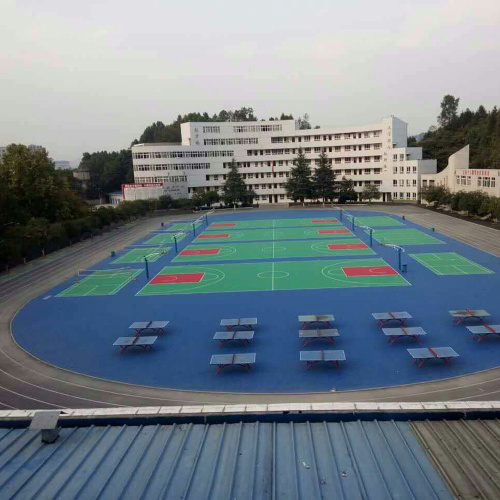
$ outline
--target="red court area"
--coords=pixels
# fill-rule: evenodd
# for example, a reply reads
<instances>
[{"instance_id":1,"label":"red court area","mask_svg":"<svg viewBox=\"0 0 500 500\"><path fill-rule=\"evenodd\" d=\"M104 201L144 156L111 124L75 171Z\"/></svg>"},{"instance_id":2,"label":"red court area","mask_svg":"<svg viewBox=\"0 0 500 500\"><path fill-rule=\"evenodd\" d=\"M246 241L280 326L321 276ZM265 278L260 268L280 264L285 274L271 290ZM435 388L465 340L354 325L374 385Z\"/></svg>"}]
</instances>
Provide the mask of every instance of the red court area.
<instances>
[{"instance_id":1,"label":"red court area","mask_svg":"<svg viewBox=\"0 0 500 500\"><path fill-rule=\"evenodd\" d=\"M348 243L344 244L328 244L327 247L331 250L340 250L359 249L365 249L369 247L366 244L362 243Z\"/></svg>"},{"instance_id":2,"label":"red court area","mask_svg":"<svg viewBox=\"0 0 500 500\"><path fill-rule=\"evenodd\" d=\"M227 233L223 233L221 234L203 234L198 236L198 239L206 239L225 238L229 238L230 235Z\"/></svg>"},{"instance_id":3,"label":"red court area","mask_svg":"<svg viewBox=\"0 0 500 500\"><path fill-rule=\"evenodd\" d=\"M350 230L346 229L333 229L331 230L317 230L318 234L339 234L350 233Z\"/></svg>"},{"instance_id":4,"label":"red court area","mask_svg":"<svg viewBox=\"0 0 500 500\"><path fill-rule=\"evenodd\" d=\"M373 276L381 276L396 275L398 274L394 269L389 266L373 266L369 267L341 267L346 276L350 277Z\"/></svg>"},{"instance_id":5,"label":"red court area","mask_svg":"<svg viewBox=\"0 0 500 500\"><path fill-rule=\"evenodd\" d=\"M212 227L219 228L228 227L232 227L236 226L236 223L214 223L210 225L211 229Z\"/></svg>"},{"instance_id":6,"label":"red court area","mask_svg":"<svg viewBox=\"0 0 500 500\"><path fill-rule=\"evenodd\" d=\"M175 274L162 274L158 275L150 281L150 284L163 284L186 283L199 283L203 278L205 273L179 273Z\"/></svg>"},{"instance_id":7,"label":"red court area","mask_svg":"<svg viewBox=\"0 0 500 500\"><path fill-rule=\"evenodd\" d=\"M314 224L329 223L336 223L340 222L336 219L315 219L317 220L312 220L313 225Z\"/></svg>"},{"instance_id":8,"label":"red court area","mask_svg":"<svg viewBox=\"0 0 500 500\"><path fill-rule=\"evenodd\" d=\"M183 256L187 256L208 255L217 255L220 251L219 247L214 249L209 249L189 250L184 250L179 253L179 255Z\"/></svg>"}]
</instances>

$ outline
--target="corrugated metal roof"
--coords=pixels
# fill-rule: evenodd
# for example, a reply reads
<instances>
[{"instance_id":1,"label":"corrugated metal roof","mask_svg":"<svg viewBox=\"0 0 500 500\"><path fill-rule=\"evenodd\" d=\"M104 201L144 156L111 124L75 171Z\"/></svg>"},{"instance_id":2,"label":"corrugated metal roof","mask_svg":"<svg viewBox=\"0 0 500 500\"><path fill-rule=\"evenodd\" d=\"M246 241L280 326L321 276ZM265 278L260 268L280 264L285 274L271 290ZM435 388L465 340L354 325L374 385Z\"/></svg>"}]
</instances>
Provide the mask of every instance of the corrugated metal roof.
<instances>
[{"instance_id":1,"label":"corrugated metal roof","mask_svg":"<svg viewBox=\"0 0 500 500\"><path fill-rule=\"evenodd\" d=\"M451 495L406 422L355 421L342 423L277 423L201 424L83 427L61 428L59 439L53 444L42 444L39 432L22 429L0 429L0 498L79 498L258 499L339 499L384 498L451 499Z\"/></svg>"},{"instance_id":2,"label":"corrugated metal roof","mask_svg":"<svg viewBox=\"0 0 500 500\"><path fill-rule=\"evenodd\" d=\"M497 419L491 420L426 421L411 423L412 427L438 469L446 480L451 490L457 498L470 499L492 499L496 500L500 498L500 421Z\"/></svg>"}]
</instances>

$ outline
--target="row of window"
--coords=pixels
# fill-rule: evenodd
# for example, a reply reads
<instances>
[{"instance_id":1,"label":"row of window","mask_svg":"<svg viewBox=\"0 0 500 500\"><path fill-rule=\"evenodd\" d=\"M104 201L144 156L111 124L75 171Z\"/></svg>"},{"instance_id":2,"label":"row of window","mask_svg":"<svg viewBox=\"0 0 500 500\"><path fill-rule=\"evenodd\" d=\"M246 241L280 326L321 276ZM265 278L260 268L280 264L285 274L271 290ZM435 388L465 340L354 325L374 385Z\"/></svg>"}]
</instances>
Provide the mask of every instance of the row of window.
<instances>
[{"instance_id":1,"label":"row of window","mask_svg":"<svg viewBox=\"0 0 500 500\"><path fill-rule=\"evenodd\" d=\"M380 137L382 133L381 129L374 131L370 131L361 133L357 132L350 133L321 135L292 137L275 137L271 138L271 143L280 143L295 142L297 139L297 142L302 142L302 138L304 142L309 142L313 140L317 142L320 141L328 141L346 139L356 139L376 137Z\"/></svg>"},{"instance_id":2,"label":"row of window","mask_svg":"<svg viewBox=\"0 0 500 500\"><path fill-rule=\"evenodd\" d=\"M147 183L152 182L163 183L167 182L170 183L174 183L187 182L187 176L158 176L154 177L135 177L135 183Z\"/></svg>"},{"instance_id":3,"label":"row of window","mask_svg":"<svg viewBox=\"0 0 500 500\"><path fill-rule=\"evenodd\" d=\"M406 169L406 174L412 174L410 173L417 174L417 166L411 166L413 167L407 166ZM405 168L404 166L400 166L399 169L399 174L405 174ZM398 174L398 167L393 167L393 174Z\"/></svg>"},{"instance_id":4,"label":"row of window","mask_svg":"<svg viewBox=\"0 0 500 500\"><path fill-rule=\"evenodd\" d=\"M408 160L410 159L410 154L402 153L403 154L399 154L399 161L405 161L405 159ZM393 161L398 161L398 154L393 154Z\"/></svg>"},{"instance_id":5,"label":"row of window","mask_svg":"<svg viewBox=\"0 0 500 500\"><path fill-rule=\"evenodd\" d=\"M267 149L265 150L247 150L247 156L281 155L294 154L298 153L298 149ZM304 148L303 150L304 154L310 154L312 153L319 154L323 152L327 153L329 152L340 152L340 148L335 147L335 151L333 147L316 147L314 148ZM352 150L350 146L346 146L344 151L361 151L363 146L352 146ZM380 160L382 157L377 155L372 158L377 158ZM378 147L374 147L374 149L381 149Z\"/></svg>"},{"instance_id":6,"label":"row of window","mask_svg":"<svg viewBox=\"0 0 500 500\"><path fill-rule=\"evenodd\" d=\"M374 174L377 175L382 173L381 169L368 169L364 168L366 169L346 169L342 171L343 170L334 170L335 175L339 176L340 175L370 175Z\"/></svg>"},{"instance_id":7,"label":"row of window","mask_svg":"<svg viewBox=\"0 0 500 500\"><path fill-rule=\"evenodd\" d=\"M411 192L413 193L408 192L404 193L405 192L399 192L399 197L398 196L398 192L394 192L393 194L392 192L392 198L395 200L399 199L402 200L406 199L407 200L416 200L417 198L417 193L415 192Z\"/></svg>"},{"instance_id":8,"label":"row of window","mask_svg":"<svg viewBox=\"0 0 500 500\"><path fill-rule=\"evenodd\" d=\"M203 126L203 133L220 133L220 126ZM197 129L196 130L197 132Z\"/></svg>"},{"instance_id":9,"label":"row of window","mask_svg":"<svg viewBox=\"0 0 500 500\"><path fill-rule=\"evenodd\" d=\"M476 184L478 188L479 187L496 188L496 177L484 177L478 176ZM456 181L457 185L470 186L472 185L472 180L471 176L464 176L456 175Z\"/></svg>"},{"instance_id":10,"label":"row of window","mask_svg":"<svg viewBox=\"0 0 500 500\"><path fill-rule=\"evenodd\" d=\"M254 144L258 144L258 138L224 138L218 139L204 139L204 146L211 145L239 145Z\"/></svg>"},{"instance_id":11,"label":"row of window","mask_svg":"<svg viewBox=\"0 0 500 500\"><path fill-rule=\"evenodd\" d=\"M398 180L394 179L393 180L393 187L397 187L399 184L399 187L402 187L406 185L407 187L414 186L412 187L417 187L417 180L415 179L409 180L411 179L406 179L406 184L404 179L399 179L399 183L398 185Z\"/></svg>"},{"instance_id":12,"label":"row of window","mask_svg":"<svg viewBox=\"0 0 500 500\"><path fill-rule=\"evenodd\" d=\"M132 153L133 159L165 158L184 158L207 157L230 157L234 156L234 151L169 151L165 152L136 152Z\"/></svg>"},{"instance_id":13,"label":"row of window","mask_svg":"<svg viewBox=\"0 0 500 500\"><path fill-rule=\"evenodd\" d=\"M175 170L201 170L210 169L210 163L187 163L185 164L182 163L178 164L167 164L145 165L134 165L134 171L152 171Z\"/></svg>"},{"instance_id":14,"label":"row of window","mask_svg":"<svg viewBox=\"0 0 500 500\"><path fill-rule=\"evenodd\" d=\"M233 133L259 132L273 132L282 130L282 124L277 124L275 125L243 125L233 126Z\"/></svg>"}]
</instances>

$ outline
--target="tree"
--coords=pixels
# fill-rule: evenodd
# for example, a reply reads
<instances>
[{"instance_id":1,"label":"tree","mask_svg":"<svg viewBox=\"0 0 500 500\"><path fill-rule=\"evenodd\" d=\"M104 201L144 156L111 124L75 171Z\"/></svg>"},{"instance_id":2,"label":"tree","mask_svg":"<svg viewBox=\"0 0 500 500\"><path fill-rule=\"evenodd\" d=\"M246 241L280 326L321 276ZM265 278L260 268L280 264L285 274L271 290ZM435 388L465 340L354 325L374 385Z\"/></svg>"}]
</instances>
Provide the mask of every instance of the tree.
<instances>
[{"instance_id":1,"label":"tree","mask_svg":"<svg viewBox=\"0 0 500 500\"><path fill-rule=\"evenodd\" d=\"M361 199L364 200L368 200L370 204L372 200L373 199L377 200L380 199L381 195L379 187L374 184L371 184L365 183L364 187L361 193Z\"/></svg>"},{"instance_id":2,"label":"tree","mask_svg":"<svg viewBox=\"0 0 500 500\"><path fill-rule=\"evenodd\" d=\"M300 200L303 204L306 199L311 198L313 194L313 185L311 177L311 169L303 151L302 148L299 148L297 156L293 161L294 167L291 168L289 180L285 184L285 189L289 198L291 198L295 201Z\"/></svg>"},{"instance_id":3,"label":"tree","mask_svg":"<svg viewBox=\"0 0 500 500\"><path fill-rule=\"evenodd\" d=\"M437 118L439 125L443 127L450 125L453 120L457 118L457 112L460 99L448 94L443 97L441 104L441 113Z\"/></svg>"},{"instance_id":4,"label":"tree","mask_svg":"<svg viewBox=\"0 0 500 500\"><path fill-rule=\"evenodd\" d=\"M218 203L220 200L220 196L218 192L216 191L209 191L204 193L204 201L206 206L211 207L214 203Z\"/></svg>"},{"instance_id":5,"label":"tree","mask_svg":"<svg viewBox=\"0 0 500 500\"><path fill-rule=\"evenodd\" d=\"M348 201L353 201L357 200L357 195L354 186L354 181L351 180L344 177L342 177L339 187L339 203L345 204Z\"/></svg>"},{"instance_id":6,"label":"tree","mask_svg":"<svg viewBox=\"0 0 500 500\"><path fill-rule=\"evenodd\" d=\"M313 186L315 195L322 198L324 203L328 200L330 200L335 197L336 191L335 175L331 165L331 161L327 156L325 151L322 151L319 156L319 163L317 163L316 168L313 174Z\"/></svg>"},{"instance_id":7,"label":"tree","mask_svg":"<svg viewBox=\"0 0 500 500\"><path fill-rule=\"evenodd\" d=\"M233 205L233 206L237 203L243 201L247 193L247 189L244 181L233 158L231 163L229 169L223 189L223 198L226 204Z\"/></svg>"},{"instance_id":8,"label":"tree","mask_svg":"<svg viewBox=\"0 0 500 500\"><path fill-rule=\"evenodd\" d=\"M311 126L309 120L309 116L306 112L303 116L304 117L299 117L297 121L298 123L298 128L301 130L311 129Z\"/></svg>"}]
</instances>

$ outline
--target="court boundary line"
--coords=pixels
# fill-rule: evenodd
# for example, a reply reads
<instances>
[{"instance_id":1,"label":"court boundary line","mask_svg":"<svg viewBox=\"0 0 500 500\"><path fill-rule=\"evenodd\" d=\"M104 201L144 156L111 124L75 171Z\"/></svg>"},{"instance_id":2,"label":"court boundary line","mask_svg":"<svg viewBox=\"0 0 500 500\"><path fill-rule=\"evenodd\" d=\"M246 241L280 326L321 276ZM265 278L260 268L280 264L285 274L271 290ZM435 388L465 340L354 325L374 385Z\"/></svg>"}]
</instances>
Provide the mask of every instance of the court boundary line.
<instances>
[{"instance_id":1,"label":"court boundary line","mask_svg":"<svg viewBox=\"0 0 500 500\"><path fill-rule=\"evenodd\" d=\"M452 264L448 264L447 267L455 268L460 273L456 275L460 275L465 276L469 275L492 274L497 274L493 271L455 252L442 252L442 254L454 254L467 262L473 269L476 268L484 272L475 272L469 273L465 272L460 268ZM420 254L409 254L413 259L435 274L439 276L452 276L455 274L448 274L439 272L437 268L421 260L416 256L422 255L426 255L434 257L438 257L441 253L422 253Z\"/></svg>"}]
</instances>

